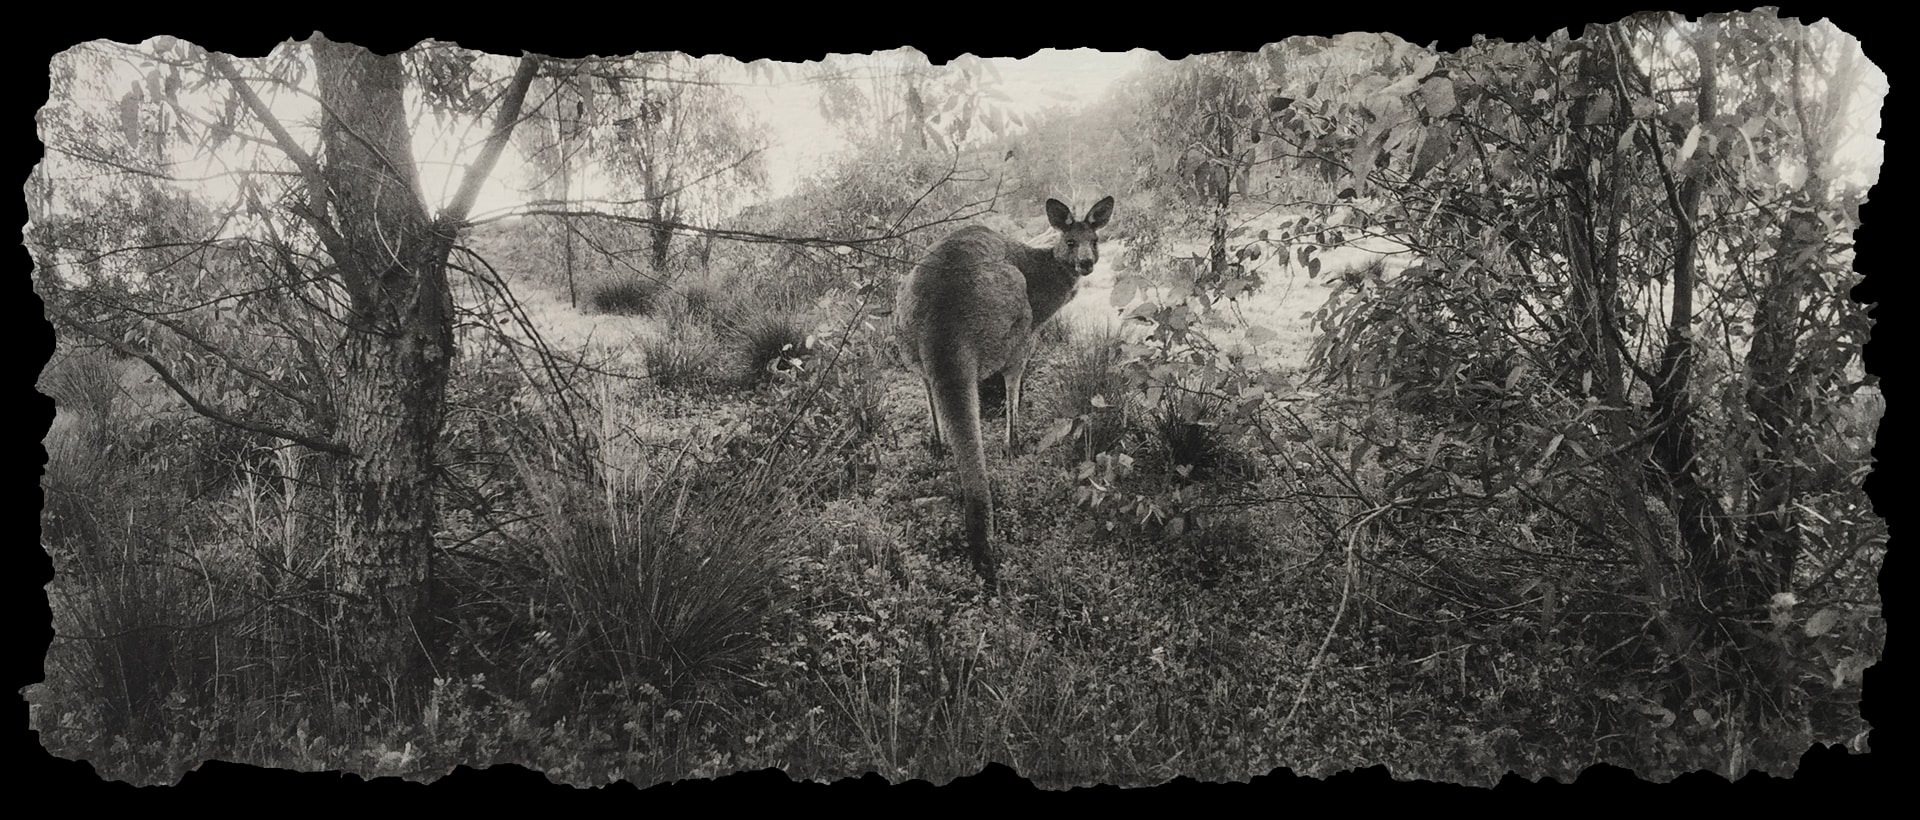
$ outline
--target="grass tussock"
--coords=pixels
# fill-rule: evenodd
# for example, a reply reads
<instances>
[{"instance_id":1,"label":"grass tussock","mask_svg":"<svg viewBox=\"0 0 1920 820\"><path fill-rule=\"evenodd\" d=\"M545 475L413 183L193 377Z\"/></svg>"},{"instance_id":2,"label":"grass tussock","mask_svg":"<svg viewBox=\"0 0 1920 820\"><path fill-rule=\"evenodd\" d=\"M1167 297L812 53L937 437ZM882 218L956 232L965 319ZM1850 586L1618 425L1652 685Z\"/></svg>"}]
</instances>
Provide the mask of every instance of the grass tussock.
<instances>
[{"instance_id":1,"label":"grass tussock","mask_svg":"<svg viewBox=\"0 0 1920 820\"><path fill-rule=\"evenodd\" d=\"M1129 432L1129 425L1141 414L1134 412L1127 382L1117 369L1125 356L1123 342L1116 329L1087 330L1060 323L1048 323L1066 328L1065 338L1060 344L1059 365L1055 371L1057 383L1044 406L1054 418L1077 419L1073 434L1073 446L1068 452L1069 459L1078 463L1118 447Z\"/></svg>"},{"instance_id":2,"label":"grass tussock","mask_svg":"<svg viewBox=\"0 0 1920 820\"><path fill-rule=\"evenodd\" d=\"M626 316L645 316L653 314L659 306L664 288L657 282L636 275L592 284L588 290L588 304L592 310L599 313Z\"/></svg>"},{"instance_id":3,"label":"grass tussock","mask_svg":"<svg viewBox=\"0 0 1920 820\"><path fill-rule=\"evenodd\" d=\"M764 313L741 317L732 329L735 377L741 384L750 385L764 384L800 367L810 352L810 325L799 315L787 313Z\"/></svg>"},{"instance_id":4,"label":"grass tussock","mask_svg":"<svg viewBox=\"0 0 1920 820\"><path fill-rule=\"evenodd\" d=\"M680 289L681 305L687 317L694 321L709 321L724 314L729 297L720 285L704 281L688 283Z\"/></svg>"},{"instance_id":5,"label":"grass tussock","mask_svg":"<svg viewBox=\"0 0 1920 820\"><path fill-rule=\"evenodd\" d=\"M654 386L664 390L684 390L697 388L711 383L717 375L718 368L716 352L708 340L699 335L680 332L667 332L647 339L641 343L641 352L646 374Z\"/></svg>"},{"instance_id":6,"label":"grass tussock","mask_svg":"<svg viewBox=\"0 0 1920 820\"><path fill-rule=\"evenodd\" d=\"M524 467L535 502L545 511L531 539L544 571L547 666L534 681L534 690L552 690L562 703L581 703L603 693L649 687L671 700L689 695L703 682L721 681L751 666L760 645L758 622L777 603L772 582L787 559L793 526L777 490L778 478L765 470L734 474L715 473L681 453L654 465L633 462L621 467L607 466L593 479L568 478L562 472L531 464Z\"/></svg>"}]
</instances>

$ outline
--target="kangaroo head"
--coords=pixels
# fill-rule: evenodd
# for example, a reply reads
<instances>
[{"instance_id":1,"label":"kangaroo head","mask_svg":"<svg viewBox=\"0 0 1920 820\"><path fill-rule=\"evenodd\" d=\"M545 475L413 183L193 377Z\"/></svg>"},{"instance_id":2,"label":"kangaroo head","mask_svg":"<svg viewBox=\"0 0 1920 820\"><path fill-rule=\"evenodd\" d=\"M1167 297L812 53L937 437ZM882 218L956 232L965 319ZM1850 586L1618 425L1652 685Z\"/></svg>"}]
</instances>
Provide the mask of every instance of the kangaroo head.
<instances>
[{"instance_id":1,"label":"kangaroo head","mask_svg":"<svg viewBox=\"0 0 1920 820\"><path fill-rule=\"evenodd\" d=\"M1061 265L1079 276L1085 276L1091 273L1098 259L1098 237L1096 232L1108 222L1114 204L1112 196L1107 196L1091 207L1083 221L1074 221L1070 207L1054 199L1049 199L1045 206L1050 225L1060 233L1053 251L1055 258Z\"/></svg>"}]
</instances>

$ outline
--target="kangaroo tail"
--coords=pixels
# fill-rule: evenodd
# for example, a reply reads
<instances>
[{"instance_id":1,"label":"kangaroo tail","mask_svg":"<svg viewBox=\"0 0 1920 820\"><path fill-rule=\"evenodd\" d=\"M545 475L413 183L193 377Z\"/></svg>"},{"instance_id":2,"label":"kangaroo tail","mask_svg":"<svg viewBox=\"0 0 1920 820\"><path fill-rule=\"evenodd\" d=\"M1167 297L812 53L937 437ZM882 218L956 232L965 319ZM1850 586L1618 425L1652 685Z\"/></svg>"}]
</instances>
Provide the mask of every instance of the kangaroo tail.
<instances>
[{"instance_id":1,"label":"kangaroo tail","mask_svg":"<svg viewBox=\"0 0 1920 820\"><path fill-rule=\"evenodd\" d=\"M990 541L992 526L992 502L986 471L986 457L981 427L978 387L978 364L970 353L950 348L943 350L923 349L923 361L927 362L941 424L945 427L945 437L955 457L962 490L967 545L975 568L991 591L996 583L995 561Z\"/></svg>"}]
</instances>

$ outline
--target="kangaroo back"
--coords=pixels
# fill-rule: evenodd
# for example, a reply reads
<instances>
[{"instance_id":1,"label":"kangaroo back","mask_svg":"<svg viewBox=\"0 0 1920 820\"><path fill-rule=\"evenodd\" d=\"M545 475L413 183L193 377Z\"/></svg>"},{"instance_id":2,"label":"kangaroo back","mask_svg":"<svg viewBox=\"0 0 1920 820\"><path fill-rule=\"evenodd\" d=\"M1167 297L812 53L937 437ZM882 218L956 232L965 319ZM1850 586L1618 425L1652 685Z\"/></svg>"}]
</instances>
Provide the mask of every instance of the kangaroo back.
<instances>
[{"instance_id":1,"label":"kangaroo back","mask_svg":"<svg viewBox=\"0 0 1920 820\"><path fill-rule=\"evenodd\" d=\"M1080 278L1091 272L1098 257L1096 231L1108 221L1113 203L1109 196L1090 209L1085 221L1074 221L1069 207L1053 199L1046 203L1049 222L1060 234L1051 248L1032 248L979 225L959 229L937 244L901 284L894 312L901 351L908 364L921 375L927 394L936 453L942 440L953 448L961 484L967 545L972 561L991 592L996 586L996 562L991 548L992 508L979 410L978 382L999 372L1007 385L1006 441L1010 451L1016 450L1016 424L1024 371L1034 343L1033 328L1056 313L1072 296Z\"/></svg>"}]
</instances>

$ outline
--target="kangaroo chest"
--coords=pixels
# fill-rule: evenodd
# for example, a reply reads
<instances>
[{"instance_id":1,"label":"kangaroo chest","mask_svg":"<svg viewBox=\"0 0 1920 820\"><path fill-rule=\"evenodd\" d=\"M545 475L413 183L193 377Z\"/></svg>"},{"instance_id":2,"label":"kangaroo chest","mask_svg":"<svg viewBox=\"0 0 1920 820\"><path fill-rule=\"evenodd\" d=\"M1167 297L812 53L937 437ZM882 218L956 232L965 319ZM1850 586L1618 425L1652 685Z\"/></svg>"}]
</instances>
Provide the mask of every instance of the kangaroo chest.
<instances>
[{"instance_id":1,"label":"kangaroo chest","mask_svg":"<svg viewBox=\"0 0 1920 820\"><path fill-rule=\"evenodd\" d=\"M1036 327L1050 318L1074 296L1079 283L1071 278L1060 278L1043 275L1028 277L1028 297L1031 310L1033 323Z\"/></svg>"}]
</instances>

